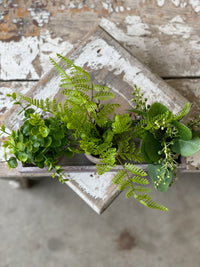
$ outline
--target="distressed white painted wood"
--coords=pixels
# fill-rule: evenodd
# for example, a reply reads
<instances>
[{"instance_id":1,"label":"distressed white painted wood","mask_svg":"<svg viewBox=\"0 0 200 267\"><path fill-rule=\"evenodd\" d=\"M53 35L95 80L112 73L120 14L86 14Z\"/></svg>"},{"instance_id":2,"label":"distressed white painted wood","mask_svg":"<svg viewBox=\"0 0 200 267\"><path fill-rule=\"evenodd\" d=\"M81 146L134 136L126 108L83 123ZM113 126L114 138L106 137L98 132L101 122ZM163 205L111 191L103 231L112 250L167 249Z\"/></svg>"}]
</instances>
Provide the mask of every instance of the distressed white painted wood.
<instances>
[{"instance_id":1,"label":"distressed white painted wood","mask_svg":"<svg viewBox=\"0 0 200 267\"><path fill-rule=\"evenodd\" d=\"M94 82L109 86L116 96L114 102L120 103L122 113L132 105L131 98L134 84L141 88L150 103L154 102L156 99L162 102L176 113L187 101L187 100L141 63L128 52L118 43L105 32L101 28L97 28L93 34L89 36L71 53L66 56L73 60L75 64L81 66L89 72ZM116 172L109 172L99 177L94 170L94 166L86 166L82 173L76 171L81 167L69 166L69 171L64 173L65 177L71 179L68 183L72 189L76 191L96 212L101 213L119 193L116 186L112 184L112 177ZM27 95L45 99L47 97L51 98L56 97L59 101L63 98L59 91L60 76L53 69L43 77L27 94ZM18 127L16 115L17 107L14 111L13 109L2 119L7 122L7 126L11 129Z\"/></svg>"},{"instance_id":2,"label":"distressed white painted wood","mask_svg":"<svg viewBox=\"0 0 200 267\"><path fill-rule=\"evenodd\" d=\"M25 0L13 1L15 0L5 1L0 1L0 49L2 66L0 79L37 79L48 70L49 63L48 56L54 53L68 51L73 47L79 44L85 34L92 30L95 25L99 24L130 51L136 57L146 65L150 67L152 71L164 77L185 76L200 76L200 65L199 61L200 51L199 44L200 4L198 0L186 0L182 1L178 0L157 0L151 1L147 0L101 1L96 0L92 1L79 0L69 1L46 1L42 0L38 1Z\"/></svg>"},{"instance_id":3,"label":"distressed white painted wood","mask_svg":"<svg viewBox=\"0 0 200 267\"><path fill-rule=\"evenodd\" d=\"M56 52L65 54L78 45L85 34L92 30L95 25L99 24L134 56L156 73L164 77L184 77L189 76L196 77L196 80L186 79L171 79L166 82L175 87L182 95L195 104L195 113L199 111L200 100L199 95L200 58L199 35L200 15L200 2L195 0L186 0L182 1L176 0L160 0L150 1L146 0L104 1L72 0L60 1L36 1L28 0L10 1L0 0L0 78L6 81L20 79L27 80L38 79L51 68L49 61L49 56L55 57ZM98 83L106 80L107 84L112 87L117 96L115 101L119 101L124 105L127 101L130 106L130 91L122 92L122 88L132 88L131 78L135 78L139 85L149 83L152 92L154 87L150 75L142 84L142 77L149 73L139 72L138 78L136 69L132 68L133 73L128 72L126 65L118 57L111 60L112 65L106 64L100 75L99 68L93 62L81 59L82 64L93 73L94 78ZM50 73L35 87L29 91L29 95L46 96L53 97L58 87L58 82L52 78L55 73ZM12 115L12 110L1 94L4 91L15 91L15 86L10 89L5 85L0 84L0 123L5 122L10 128L19 125ZM0 168L0 176L7 174L20 175L15 172L9 172L3 164ZM104 49L99 56L98 60L105 58ZM118 48L113 51L113 55L119 55ZM176 110L176 106L171 102L170 107ZM47 82L46 93L42 88ZM167 104L170 99L170 92L166 99ZM153 96L157 98L158 94L153 92ZM0 149L0 158L4 154ZM101 67L104 63L98 61ZM95 52L95 47L94 49L89 51ZM110 47L106 46L109 52ZM120 84L120 89L116 86ZM167 88L163 87L163 92ZM195 164L197 167L198 159Z\"/></svg>"}]
</instances>

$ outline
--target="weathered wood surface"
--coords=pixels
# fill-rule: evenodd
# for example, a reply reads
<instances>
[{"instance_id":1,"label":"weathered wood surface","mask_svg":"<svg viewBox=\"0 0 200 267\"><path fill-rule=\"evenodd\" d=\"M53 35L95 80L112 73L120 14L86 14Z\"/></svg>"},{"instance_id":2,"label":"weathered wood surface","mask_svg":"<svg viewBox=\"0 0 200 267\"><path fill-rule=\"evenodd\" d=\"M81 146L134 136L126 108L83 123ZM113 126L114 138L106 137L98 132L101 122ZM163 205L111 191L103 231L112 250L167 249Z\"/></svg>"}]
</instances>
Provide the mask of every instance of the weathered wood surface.
<instances>
[{"instance_id":1,"label":"weathered wood surface","mask_svg":"<svg viewBox=\"0 0 200 267\"><path fill-rule=\"evenodd\" d=\"M200 92L199 88L200 66L200 38L199 34L200 16L200 2L195 0L150 0L98 1L82 0L48 1L0 0L0 123L5 116L12 113L9 102L5 100L5 93L21 90L24 92L32 87L30 81L35 82L50 69L49 56L55 57L57 52L64 55L76 47L87 33L91 31L98 23L103 28L137 58L148 66L152 71L165 78L169 78L166 82L177 90L191 102L195 103L195 113L199 112ZM8 174L4 167L0 166L0 173ZM198 156L196 161L191 161L194 167L198 165ZM51 95L51 90L47 90L47 95ZM4 156L0 150L0 158ZM55 89L52 83L50 88Z\"/></svg>"},{"instance_id":2,"label":"weathered wood surface","mask_svg":"<svg viewBox=\"0 0 200 267\"><path fill-rule=\"evenodd\" d=\"M161 101L173 111L176 112L180 110L183 105L188 101L185 98L166 83L159 77L151 72L147 67L143 65L101 28L97 28L93 34L89 36L72 52L66 55L72 59L75 64L81 66L89 72L93 81L97 83L109 86L116 96L114 102L121 103L121 111L124 111L132 106L131 100L134 83L142 89L150 104L156 100ZM92 167L86 167L84 172L77 172L80 167L74 167L68 166L68 172L64 172L64 176L71 179L68 183L93 209L99 213L103 211L119 193L116 186L112 184L112 178L116 172L109 172L101 176L101 180ZM26 94L38 98L44 98L48 97L51 99L55 96L59 101L63 98L59 91L60 77L53 68ZM2 121L6 122L7 128L12 129L18 127L20 116L17 115L18 107L9 111L2 117Z\"/></svg>"},{"instance_id":3,"label":"weathered wood surface","mask_svg":"<svg viewBox=\"0 0 200 267\"><path fill-rule=\"evenodd\" d=\"M161 76L166 77L200 76L200 64L199 60L200 54L199 40L200 10L200 3L196 0L128 0L120 1L110 0L98 1L80 0L50 1L42 0L38 1L12 0L7 1L0 0L0 25L1 79L39 79L49 68L49 64L48 57L56 52L64 53L64 54L80 42L85 34L92 30L95 25L99 24L127 48L135 56L141 61L149 66L153 71Z\"/></svg>"}]
</instances>

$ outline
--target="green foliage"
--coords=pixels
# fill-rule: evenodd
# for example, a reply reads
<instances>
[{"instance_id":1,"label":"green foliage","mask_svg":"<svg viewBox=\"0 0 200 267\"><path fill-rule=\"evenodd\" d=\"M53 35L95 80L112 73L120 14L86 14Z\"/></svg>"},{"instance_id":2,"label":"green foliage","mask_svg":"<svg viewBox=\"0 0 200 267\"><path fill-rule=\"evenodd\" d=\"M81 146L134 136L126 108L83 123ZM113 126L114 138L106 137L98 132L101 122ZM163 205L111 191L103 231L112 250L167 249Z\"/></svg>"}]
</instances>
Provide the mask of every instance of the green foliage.
<instances>
[{"instance_id":1,"label":"green foliage","mask_svg":"<svg viewBox=\"0 0 200 267\"><path fill-rule=\"evenodd\" d=\"M151 163L158 162L160 156L158 152L162 149L160 142L156 139L152 133L148 132L147 133L142 140L141 151L143 155L145 160L147 163Z\"/></svg>"},{"instance_id":2,"label":"green foliage","mask_svg":"<svg viewBox=\"0 0 200 267\"><path fill-rule=\"evenodd\" d=\"M61 166L57 165L57 159L64 154L70 158L75 153L85 153L97 156L100 162L96 167L99 174L103 174L120 164L123 168L114 176L113 183L118 185L120 191L127 190L126 194L127 198L133 197L145 206L156 209L167 210L165 207L153 201L149 195L150 190L147 186L150 182L145 178L147 173L134 165L134 162L147 162L149 175L155 187L161 192L165 192L175 179L178 165L177 156L188 156L200 150L200 135L196 128L200 126L200 117L196 117L185 126L181 121L190 110L189 102L175 116L165 105L156 102L149 106L140 91L135 84L133 92L133 101L136 106L131 111L134 119L128 114L117 114L115 109L121 106L117 103L108 103L114 96L107 86L94 84L87 72L80 67L75 65L72 61L58 54L59 63L50 58L51 62L61 77L61 92L64 101L62 105L54 99L37 99L14 93L9 95L14 103L22 106L20 113L24 111L24 124L16 131L12 131L4 143L5 155L9 168L15 168L18 160L24 163L32 163L41 168L47 166L49 171L54 170L53 177L57 174L60 181L63 181ZM6 133L5 125L1 125L1 132ZM136 137L142 142L138 148ZM45 115L45 119L41 114L41 110ZM12 155L8 160L8 152ZM26 101L26 106L22 105Z\"/></svg>"},{"instance_id":3,"label":"green foliage","mask_svg":"<svg viewBox=\"0 0 200 267\"><path fill-rule=\"evenodd\" d=\"M179 121L190 111L190 104L188 103L175 115L165 106L161 103L154 102L151 106L146 105L146 101L143 101L139 88L135 87L132 100L135 104L136 108L131 111L138 115L136 122L134 122L135 135L142 140L141 152L146 162L149 163L148 170L151 179L155 187L160 191L166 191L170 185L175 181L178 164L177 159L178 155L184 156L193 154L200 149L198 142L199 142L198 138L192 140L192 131L190 127L183 124Z\"/></svg>"},{"instance_id":4,"label":"green foliage","mask_svg":"<svg viewBox=\"0 0 200 267\"><path fill-rule=\"evenodd\" d=\"M126 164L123 166L123 170L121 170L114 176L113 181L114 184L118 185L118 189L122 191L123 190L128 189L127 194L126 192L126 197L129 198L132 196L142 204L150 208L162 210L166 211L169 210L165 207L152 200L150 196L148 194L151 190L151 189L144 186L149 184L149 181L143 177L147 175L143 170L129 163L130 164ZM139 185L144 185L142 186Z\"/></svg>"},{"instance_id":5,"label":"green foliage","mask_svg":"<svg viewBox=\"0 0 200 267\"><path fill-rule=\"evenodd\" d=\"M148 171L151 178L153 182L155 187L156 187L158 191L162 192L166 192L172 181L172 173L170 169L165 167L164 165L154 164L149 164L148 167Z\"/></svg>"},{"instance_id":6,"label":"green foliage","mask_svg":"<svg viewBox=\"0 0 200 267\"><path fill-rule=\"evenodd\" d=\"M55 170L53 176L55 176L55 174L59 175L60 182L64 180L61 174L62 170L60 166L57 163L58 158L64 154L70 152L73 157L73 141L71 138L68 130L63 123L58 117L50 117L47 119L43 119L39 113L37 113L32 109L26 109L24 113L25 119L23 125L16 131L13 130L9 135L7 140L4 142L3 146L5 150L5 158L10 169L11 168L16 168L18 164L17 161L20 161L24 164L33 164L40 168L44 168L44 166L47 166L49 171ZM1 131L7 134L5 130L5 126L2 124ZM12 156L7 161L7 150Z\"/></svg>"},{"instance_id":7,"label":"green foliage","mask_svg":"<svg viewBox=\"0 0 200 267\"><path fill-rule=\"evenodd\" d=\"M174 151L176 153L180 154L185 157L188 157L192 155L198 151L200 150L200 138L198 137L194 137L194 138L190 140L186 140L180 139L178 138L174 140L174 143L172 147L172 151Z\"/></svg>"},{"instance_id":8,"label":"green foliage","mask_svg":"<svg viewBox=\"0 0 200 267\"><path fill-rule=\"evenodd\" d=\"M173 126L174 125L178 132L180 140L181 139L187 141L191 139L192 137L192 132L187 126L183 124L178 121L174 121L176 120L172 121Z\"/></svg>"},{"instance_id":9,"label":"green foliage","mask_svg":"<svg viewBox=\"0 0 200 267\"><path fill-rule=\"evenodd\" d=\"M177 113L173 116L175 121L179 121L180 120L186 116L190 110L191 106L190 103L186 103L184 107Z\"/></svg>"},{"instance_id":10,"label":"green foliage","mask_svg":"<svg viewBox=\"0 0 200 267\"><path fill-rule=\"evenodd\" d=\"M168 108L163 105L163 104L155 102L155 103L152 104L149 109L148 113L150 117L154 117L158 115L165 114L168 112L168 114L167 115L171 113L168 109Z\"/></svg>"}]
</instances>

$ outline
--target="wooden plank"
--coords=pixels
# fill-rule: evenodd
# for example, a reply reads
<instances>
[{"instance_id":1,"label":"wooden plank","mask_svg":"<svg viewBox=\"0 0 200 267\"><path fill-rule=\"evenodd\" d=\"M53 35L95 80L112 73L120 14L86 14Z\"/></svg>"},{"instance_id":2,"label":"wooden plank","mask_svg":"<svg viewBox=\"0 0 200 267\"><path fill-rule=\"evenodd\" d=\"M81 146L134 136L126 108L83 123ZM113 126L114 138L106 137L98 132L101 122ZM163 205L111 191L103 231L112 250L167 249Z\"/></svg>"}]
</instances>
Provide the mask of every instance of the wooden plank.
<instances>
[{"instance_id":1,"label":"wooden plank","mask_svg":"<svg viewBox=\"0 0 200 267\"><path fill-rule=\"evenodd\" d=\"M156 75L136 59L105 32L99 27L92 35L87 37L73 52L67 55L78 65L89 71L93 81L102 84L109 86L116 95L114 102L121 103L121 110L124 112L128 107L132 106L131 100L133 87L134 84L142 88L150 104L156 99L161 101L169 107L173 112L177 111L188 101ZM88 171L87 166L84 172L74 174L74 170L63 174L71 180L68 183L77 193L99 213L106 208L119 193L116 186L112 184L112 179L114 173L109 172L97 178L93 170ZM55 97L60 99L59 88L60 78L56 71L53 69L43 77L28 93L29 96L34 96L38 98ZM12 110L4 117L4 121L7 121L7 126L11 129L17 126L16 115L16 111ZM98 188L104 188L103 192ZM93 179L90 177L96 177Z\"/></svg>"},{"instance_id":2,"label":"wooden plank","mask_svg":"<svg viewBox=\"0 0 200 267\"><path fill-rule=\"evenodd\" d=\"M165 80L168 84L174 88L182 95L186 98L189 99L187 100L193 104L192 109L190 113L189 114L188 119L195 116L200 114L200 79L196 78L193 79L167 79Z\"/></svg>"},{"instance_id":3,"label":"wooden plank","mask_svg":"<svg viewBox=\"0 0 200 267\"><path fill-rule=\"evenodd\" d=\"M8 94L12 94L14 92L23 93L21 94L25 94L38 82L25 81L27 82L20 82L16 81L14 82L0 82L0 118L1 120L1 116L5 115L10 110L13 105L10 101L9 97L5 96Z\"/></svg>"},{"instance_id":4,"label":"wooden plank","mask_svg":"<svg viewBox=\"0 0 200 267\"><path fill-rule=\"evenodd\" d=\"M108 1L100 1L96 0L92 1L77 0L67 1L39 1L23 0L15 1L0 1L0 42L1 64L1 72L0 79L37 79L49 69L49 61L48 56L58 52L65 54L78 44L85 34L92 30L95 25L99 24L130 51L135 56L146 65L150 67L152 71L163 77L167 77L200 76L200 65L199 58L200 52L199 43L200 5L199 1L186 0L182 1L166 0L143 1L137 0L116 1L112 0Z\"/></svg>"}]
</instances>

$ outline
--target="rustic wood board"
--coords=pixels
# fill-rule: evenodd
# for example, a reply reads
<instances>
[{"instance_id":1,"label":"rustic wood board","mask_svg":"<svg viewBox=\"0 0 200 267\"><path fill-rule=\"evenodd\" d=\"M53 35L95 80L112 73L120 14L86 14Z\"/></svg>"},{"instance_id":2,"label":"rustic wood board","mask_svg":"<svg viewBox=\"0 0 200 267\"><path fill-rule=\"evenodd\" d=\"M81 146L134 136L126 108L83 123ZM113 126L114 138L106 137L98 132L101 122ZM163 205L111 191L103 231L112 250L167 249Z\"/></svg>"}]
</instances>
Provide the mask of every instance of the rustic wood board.
<instances>
[{"instance_id":1,"label":"rustic wood board","mask_svg":"<svg viewBox=\"0 0 200 267\"><path fill-rule=\"evenodd\" d=\"M68 56L78 65L84 68L89 72L94 82L109 86L116 95L114 102L119 102L123 111L132 106L131 100L133 87L134 83L141 88L150 103L156 100L161 101L173 111L176 112L188 101L182 95L176 92L173 88L168 85L160 78L152 72L135 58L108 34L102 28L97 28L92 35L90 35L72 52ZM112 178L115 173L111 172L104 174L99 179L93 169L88 172L77 173L75 168L63 174L71 180L67 184L80 195L96 212L101 213L113 200L119 193L116 186L112 184ZM38 98L60 98L59 89L60 78L56 71L52 69L26 94ZM3 118L8 128L12 129L17 127L20 117L16 117L17 108L9 110Z\"/></svg>"},{"instance_id":2,"label":"rustic wood board","mask_svg":"<svg viewBox=\"0 0 200 267\"><path fill-rule=\"evenodd\" d=\"M26 0L0 0L0 44L1 62L0 79L6 80L21 79L39 79L43 73L46 73L50 66L48 58L57 52L64 53L70 50L80 42L85 34L92 30L95 25L99 24L130 51L131 53L160 76L167 77L200 76L200 50L199 45L200 3L196 0L128 0L118 1L114 0L104 1L77 0L53 1L40 0L40 1Z\"/></svg>"}]
</instances>

